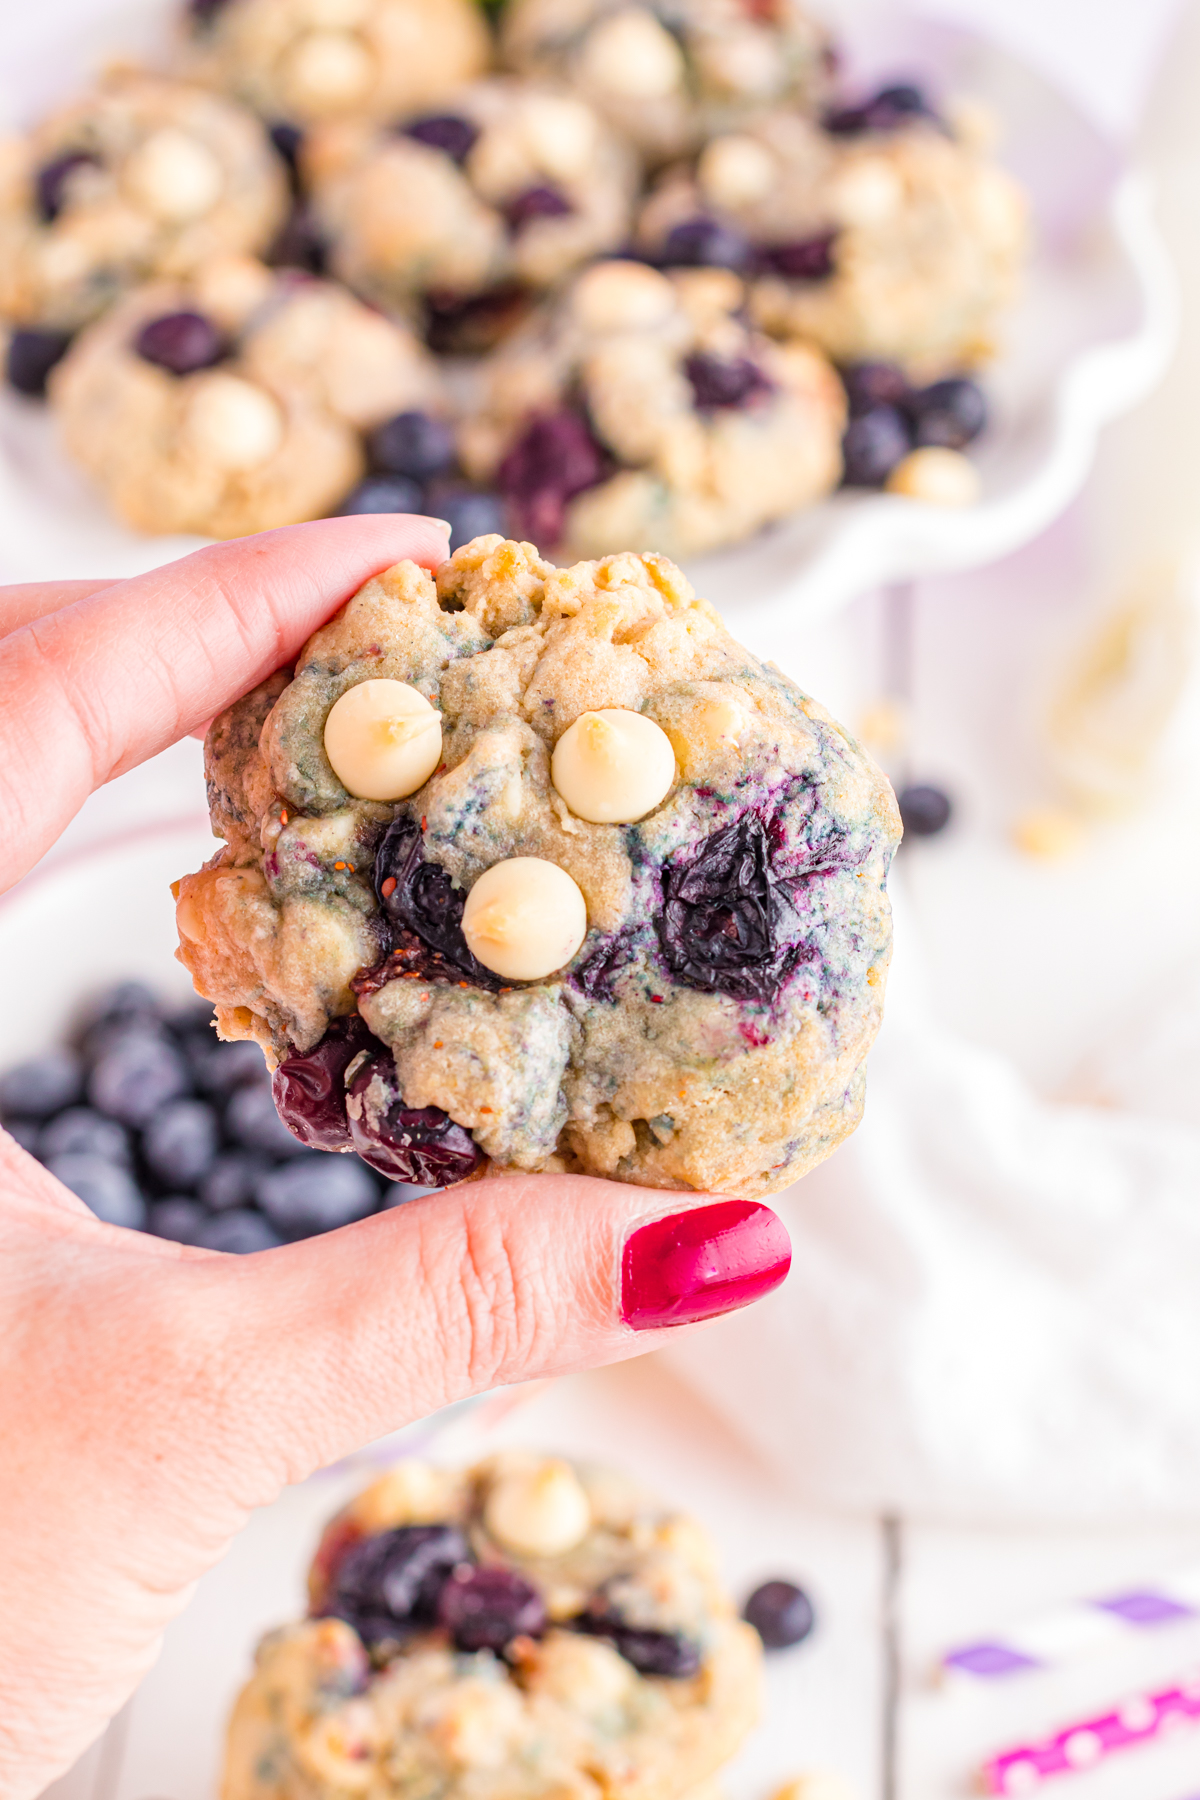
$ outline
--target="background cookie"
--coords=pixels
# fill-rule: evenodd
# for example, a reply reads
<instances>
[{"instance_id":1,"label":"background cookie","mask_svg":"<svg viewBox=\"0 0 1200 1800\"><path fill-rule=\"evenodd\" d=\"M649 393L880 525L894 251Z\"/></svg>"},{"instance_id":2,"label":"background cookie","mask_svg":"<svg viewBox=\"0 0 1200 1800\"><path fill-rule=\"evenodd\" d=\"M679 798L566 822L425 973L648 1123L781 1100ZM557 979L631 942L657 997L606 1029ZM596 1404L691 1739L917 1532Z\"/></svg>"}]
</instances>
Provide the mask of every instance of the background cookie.
<instances>
[{"instance_id":1,"label":"background cookie","mask_svg":"<svg viewBox=\"0 0 1200 1800\"><path fill-rule=\"evenodd\" d=\"M268 1635L231 1720L222 1800L263 1800L287 1791L322 1800L349 1792L436 1793L448 1800L554 1800L601 1791L625 1800L675 1800L724 1764L756 1721L760 1703L760 1650L756 1633L738 1620L716 1580L713 1547L692 1519L666 1511L619 1474L509 1450L461 1473L406 1462L383 1476L329 1524L313 1562L311 1620Z\"/></svg>"},{"instance_id":2,"label":"background cookie","mask_svg":"<svg viewBox=\"0 0 1200 1800\"><path fill-rule=\"evenodd\" d=\"M611 261L584 272L570 289L497 351L480 373L478 405L460 433L463 461L472 476L496 486L509 500L516 530L546 547L592 557L626 546L687 558L737 540L831 491L841 474L840 437L846 409L840 382L822 354L803 342L774 343L748 326L744 316L746 287L731 270L695 270L669 277L638 263Z\"/></svg>"},{"instance_id":3,"label":"background cookie","mask_svg":"<svg viewBox=\"0 0 1200 1800\"><path fill-rule=\"evenodd\" d=\"M869 759L813 702L735 643L675 567L660 556L626 554L558 570L529 546L489 537L463 547L432 578L405 562L367 584L301 652L293 678L280 674L213 724L207 748L213 826L227 846L208 868L177 883L181 957L229 1037L255 1036L278 1063L275 1094L293 1128L319 1147L351 1146L392 1177L441 1185L493 1164L530 1169L575 1169L645 1184L760 1195L787 1186L853 1130L862 1108L863 1060L878 1025L891 935L884 880L899 828L890 788ZM667 740L657 793L628 776L648 760L632 733Z\"/></svg>"},{"instance_id":4,"label":"background cookie","mask_svg":"<svg viewBox=\"0 0 1200 1800\"><path fill-rule=\"evenodd\" d=\"M128 287L149 276L183 277L216 253L265 251L287 211L285 171L258 121L231 102L192 86L133 71L116 71L85 96L53 114L24 139L7 140L0 148L0 316L19 325L71 329L96 316Z\"/></svg>"}]
</instances>

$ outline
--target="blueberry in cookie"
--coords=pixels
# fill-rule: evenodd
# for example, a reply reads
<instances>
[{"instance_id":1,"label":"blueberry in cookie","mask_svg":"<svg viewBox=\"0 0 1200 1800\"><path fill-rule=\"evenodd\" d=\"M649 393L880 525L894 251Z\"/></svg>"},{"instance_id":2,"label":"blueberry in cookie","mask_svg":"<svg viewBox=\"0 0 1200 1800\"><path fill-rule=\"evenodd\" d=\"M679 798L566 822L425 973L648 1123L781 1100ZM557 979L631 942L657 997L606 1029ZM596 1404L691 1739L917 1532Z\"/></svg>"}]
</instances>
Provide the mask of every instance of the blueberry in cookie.
<instances>
[{"instance_id":1,"label":"blueberry in cookie","mask_svg":"<svg viewBox=\"0 0 1200 1800\"><path fill-rule=\"evenodd\" d=\"M284 669L215 721L206 744L211 820L225 845L206 868L176 883L181 959L215 1007L223 1036L258 1040L272 1065L281 1116L312 1147L353 1149L391 1178L441 1186L492 1167L585 1172L648 1185L761 1196L798 1179L854 1128L862 1109L864 1060L879 1024L891 936L884 879L900 828L890 787L860 746L779 672L738 645L676 567L660 555L626 553L559 569L526 544L487 536L461 547L432 575L405 561L368 582Z\"/></svg>"},{"instance_id":2,"label":"blueberry in cookie","mask_svg":"<svg viewBox=\"0 0 1200 1800\"><path fill-rule=\"evenodd\" d=\"M222 1792L224 1800L263 1800L297 1792L318 1800L367 1791L388 1800L436 1794L447 1800L554 1800L602 1792L626 1800L679 1800L728 1760L756 1721L760 1705L761 1649L755 1631L738 1619L715 1577L713 1548L699 1524L667 1509L616 1472L510 1449L460 1473L409 1461L388 1471L329 1523L311 1566L309 1619L267 1634L231 1717Z\"/></svg>"}]
</instances>

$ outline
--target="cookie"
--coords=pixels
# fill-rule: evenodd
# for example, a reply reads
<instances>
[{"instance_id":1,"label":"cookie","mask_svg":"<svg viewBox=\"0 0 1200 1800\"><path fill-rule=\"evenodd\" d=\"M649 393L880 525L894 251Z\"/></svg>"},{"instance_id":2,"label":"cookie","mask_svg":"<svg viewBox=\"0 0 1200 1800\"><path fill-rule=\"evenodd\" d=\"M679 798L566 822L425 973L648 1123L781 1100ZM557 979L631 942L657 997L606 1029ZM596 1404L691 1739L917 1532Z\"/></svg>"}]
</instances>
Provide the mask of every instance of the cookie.
<instances>
[{"instance_id":1,"label":"cookie","mask_svg":"<svg viewBox=\"0 0 1200 1800\"><path fill-rule=\"evenodd\" d=\"M565 81L586 98L654 164L693 150L713 131L727 129L766 106L787 104L811 110L827 92L833 62L828 35L797 0L767 0L748 6L741 0L646 0L630 6L627 0L510 0L502 16L502 48L508 64L526 74Z\"/></svg>"},{"instance_id":2,"label":"cookie","mask_svg":"<svg viewBox=\"0 0 1200 1800\"><path fill-rule=\"evenodd\" d=\"M287 175L258 121L240 107L194 86L124 69L111 74L87 95L54 113L27 137L0 145L0 317L20 326L70 330L97 316L129 287L151 276L184 277L214 254L265 251L287 212Z\"/></svg>"},{"instance_id":3,"label":"cookie","mask_svg":"<svg viewBox=\"0 0 1200 1800\"><path fill-rule=\"evenodd\" d=\"M221 1800L277 1800L285 1794L325 1800L368 1791L377 1800L596 1800L681 1800L731 1757L758 1718L761 1701L761 1648L717 1583L713 1547L694 1520L664 1508L621 1474L509 1450L461 1473L405 1462L381 1477L329 1524L315 1557L310 1578L311 1617L267 1635L231 1718Z\"/></svg>"},{"instance_id":4,"label":"cookie","mask_svg":"<svg viewBox=\"0 0 1200 1800\"><path fill-rule=\"evenodd\" d=\"M432 576L405 561L365 585L284 670L215 721L205 749L213 830L226 844L206 868L176 884L180 955L227 1037L256 1037L276 1064L275 1095L286 1123L315 1148L352 1148L391 1178L440 1186L486 1169L573 1170L651 1186L761 1195L786 1187L831 1151L861 1116L864 1059L879 1024L891 936L884 878L900 828L890 787L867 755L783 675L742 648L665 557L628 553L557 569L528 545L490 536L462 547Z\"/></svg>"},{"instance_id":5,"label":"cookie","mask_svg":"<svg viewBox=\"0 0 1200 1800\"><path fill-rule=\"evenodd\" d=\"M302 170L312 190L314 214L328 241L331 268L354 289L382 305L403 308L428 300L441 309L514 285L535 290L550 287L588 260L625 242L631 225L637 166L626 149L580 98L510 79L494 79L461 89L439 113L422 112L381 131L350 122L310 134L301 152Z\"/></svg>"},{"instance_id":6,"label":"cookie","mask_svg":"<svg viewBox=\"0 0 1200 1800\"><path fill-rule=\"evenodd\" d=\"M732 271L706 268L667 276L640 263L612 261L596 265L496 351L482 369L476 410L461 432L462 459L472 477L498 488L509 500L515 530L548 550L581 557L601 555L623 548L652 549L682 560L733 543L831 492L840 478L845 401L839 380L824 356L803 341L773 342L745 320L746 287Z\"/></svg>"},{"instance_id":7,"label":"cookie","mask_svg":"<svg viewBox=\"0 0 1200 1800\"><path fill-rule=\"evenodd\" d=\"M249 258L222 258L207 265L188 283L156 283L137 290L81 335L51 376L50 395L67 451L95 479L120 517L139 531L233 537L324 515L337 506L364 470L361 434L405 407L418 407L438 398L438 377L431 358L403 326L385 319L334 285L292 272L273 272Z\"/></svg>"},{"instance_id":8,"label":"cookie","mask_svg":"<svg viewBox=\"0 0 1200 1800\"><path fill-rule=\"evenodd\" d=\"M184 65L193 75L238 96L273 124L285 122L302 127L332 118L385 119L410 108L435 103L483 72L489 62L489 36L480 8L470 0L192 0L185 13Z\"/></svg>"},{"instance_id":9,"label":"cookie","mask_svg":"<svg viewBox=\"0 0 1200 1800\"><path fill-rule=\"evenodd\" d=\"M876 360L898 363L920 380L979 363L993 351L997 322L1017 296L1028 236L1025 200L1016 183L982 150L949 134L941 122L920 111L867 114L882 122L831 131L795 113L776 112L708 142L694 163L668 172L643 206L637 233L640 249L664 266L720 262L750 276L753 314L758 324L775 335L806 337L843 365Z\"/></svg>"}]
</instances>

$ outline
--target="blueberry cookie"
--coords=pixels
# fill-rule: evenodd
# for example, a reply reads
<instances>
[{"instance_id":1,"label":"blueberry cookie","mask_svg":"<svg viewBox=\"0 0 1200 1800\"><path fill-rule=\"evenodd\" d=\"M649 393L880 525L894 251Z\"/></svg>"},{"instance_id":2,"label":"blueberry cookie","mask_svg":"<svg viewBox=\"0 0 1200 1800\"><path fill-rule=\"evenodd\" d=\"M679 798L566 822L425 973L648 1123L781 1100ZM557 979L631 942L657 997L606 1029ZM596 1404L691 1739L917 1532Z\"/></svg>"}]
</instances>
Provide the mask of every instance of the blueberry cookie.
<instances>
[{"instance_id":1,"label":"blueberry cookie","mask_svg":"<svg viewBox=\"0 0 1200 1800\"><path fill-rule=\"evenodd\" d=\"M186 67L197 76L235 94L274 124L286 122L302 126L338 117L384 119L414 106L435 102L483 72L489 59L488 33L480 8L470 0L191 0L186 10Z\"/></svg>"},{"instance_id":2,"label":"blueberry cookie","mask_svg":"<svg viewBox=\"0 0 1200 1800\"><path fill-rule=\"evenodd\" d=\"M728 269L691 270L668 277L640 263L612 261L596 265L496 351L481 371L478 407L460 434L464 464L476 479L494 484L509 499L515 530L546 548L580 556L602 555L620 548L653 549L681 560L734 542L829 493L839 480L845 404L841 383L821 353L802 341L773 342L745 322L745 284Z\"/></svg>"},{"instance_id":3,"label":"blueberry cookie","mask_svg":"<svg viewBox=\"0 0 1200 1800\"><path fill-rule=\"evenodd\" d=\"M315 218L328 241L331 268L352 287L382 305L404 308L424 299L441 308L515 285L535 290L551 286L584 262L625 242L631 226L636 170L630 154L579 97L498 78L462 89L441 112L413 115L384 132L348 122L309 135L302 150L302 169L312 189Z\"/></svg>"},{"instance_id":4,"label":"blueberry cookie","mask_svg":"<svg viewBox=\"0 0 1200 1800\"><path fill-rule=\"evenodd\" d=\"M68 452L93 476L120 517L139 531L232 537L324 515L337 506L365 468L361 434L403 408L421 407L437 397L438 377L431 358L406 328L375 313L336 286L291 271L273 272L249 258L221 258L203 267L189 283L156 283L137 290L79 336L51 377L50 394Z\"/></svg>"},{"instance_id":5,"label":"blueberry cookie","mask_svg":"<svg viewBox=\"0 0 1200 1800\"><path fill-rule=\"evenodd\" d=\"M639 248L664 266L716 263L736 268L751 279L753 313L760 326L777 335L807 337L843 365L876 360L895 362L923 380L978 363L992 353L997 320L1016 297L1027 246L1026 206L1018 186L982 149L958 138L927 112L916 89L884 89L909 105L872 105L831 116L825 128L794 113L772 112L739 131L712 138L692 165L669 171L644 205L638 228Z\"/></svg>"},{"instance_id":6,"label":"blueberry cookie","mask_svg":"<svg viewBox=\"0 0 1200 1800\"><path fill-rule=\"evenodd\" d=\"M183 277L208 258L224 252L262 252L274 238L288 206L285 169L256 118L230 102L193 86L132 71L117 71L81 99L53 114L25 139L10 139L0 146L0 316L24 328L68 331L92 319L134 283L152 276Z\"/></svg>"},{"instance_id":7,"label":"blueberry cookie","mask_svg":"<svg viewBox=\"0 0 1200 1800\"><path fill-rule=\"evenodd\" d=\"M527 545L488 536L460 548L432 577L406 561L368 583L284 670L213 723L206 750L212 825L226 845L205 869L176 883L181 956L227 1037L257 1037L273 1062L281 1116L314 1148L351 1148L391 1178L442 1186L483 1169L574 1170L659 1187L765 1195L800 1177L854 1128L862 1108L865 1057L878 1026L891 939L885 877L899 829L890 787L864 751L778 671L744 651L665 557L628 553L558 569Z\"/></svg>"},{"instance_id":8,"label":"blueberry cookie","mask_svg":"<svg viewBox=\"0 0 1200 1800\"><path fill-rule=\"evenodd\" d=\"M384 1800L682 1800L726 1762L756 1722L760 1708L761 1652L755 1631L737 1619L716 1578L714 1549L696 1522L664 1508L618 1473L509 1450L461 1473L405 1462L377 1480L328 1525L311 1568L309 1620L271 1633L260 1644L254 1673L234 1706L221 1800L339 1800L351 1793Z\"/></svg>"},{"instance_id":9,"label":"blueberry cookie","mask_svg":"<svg viewBox=\"0 0 1200 1800\"><path fill-rule=\"evenodd\" d=\"M526 74L567 81L654 163L696 149L707 134L739 123L765 106L784 104L813 108L827 89L832 65L828 36L798 0L641 0L510 0L502 19L502 46L509 64Z\"/></svg>"}]
</instances>

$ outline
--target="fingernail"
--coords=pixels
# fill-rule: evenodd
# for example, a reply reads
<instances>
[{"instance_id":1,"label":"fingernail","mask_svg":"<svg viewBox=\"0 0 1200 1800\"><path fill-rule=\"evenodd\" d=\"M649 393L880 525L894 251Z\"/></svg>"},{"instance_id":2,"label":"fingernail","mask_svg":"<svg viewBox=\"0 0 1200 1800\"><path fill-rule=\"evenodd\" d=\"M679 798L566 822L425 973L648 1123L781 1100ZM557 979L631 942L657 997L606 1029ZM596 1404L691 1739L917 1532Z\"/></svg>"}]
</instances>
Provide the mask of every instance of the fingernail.
<instances>
[{"instance_id":1,"label":"fingernail","mask_svg":"<svg viewBox=\"0 0 1200 1800\"><path fill-rule=\"evenodd\" d=\"M448 536L451 534L453 529L451 522L441 519L426 515L428 522L444 530Z\"/></svg>"},{"instance_id":2,"label":"fingernail","mask_svg":"<svg viewBox=\"0 0 1200 1800\"><path fill-rule=\"evenodd\" d=\"M784 1224L769 1208L749 1201L732 1200L673 1214L635 1229L625 1244L622 1262L622 1317L635 1331L700 1321L747 1305L779 1286L788 1273L792 1249Z\"/></svg>"}]
</instances>

